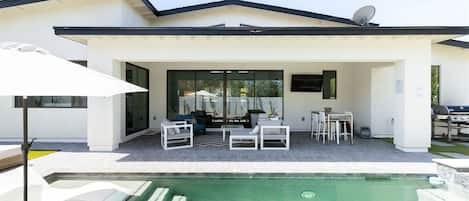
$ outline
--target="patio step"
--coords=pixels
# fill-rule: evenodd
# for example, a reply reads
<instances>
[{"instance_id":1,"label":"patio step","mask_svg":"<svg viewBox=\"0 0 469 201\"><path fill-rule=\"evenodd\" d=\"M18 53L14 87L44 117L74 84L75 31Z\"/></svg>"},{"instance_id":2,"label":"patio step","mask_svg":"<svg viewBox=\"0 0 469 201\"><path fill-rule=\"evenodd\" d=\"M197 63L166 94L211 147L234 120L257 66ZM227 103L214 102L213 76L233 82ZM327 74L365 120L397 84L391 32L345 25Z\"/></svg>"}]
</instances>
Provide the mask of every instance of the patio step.
<instances>
[{"instance_id":1,"label":"patio step","mask_svg":"<svg viewBox=\"0 0 469 201\"><path fill-rule=\"evenodd\" d=\"M117 191L114 191L111 195L104 200L105 201L120 201L125 200L129 198L129 195L125 193Z\"/></svg>"},{"instance_id":2,"label":"patio step","mask_svg":"<svg viewBox=\"0 0 469 201\"><path fill-rule=\"evenodd\" d=\"M187 201L187 197L185 196L180 195L177 195L173 196L173 197L171 201Z\"/></svg>"},{"instance_id":3,"label":"patio step","mask_svg":"<svg viewBox=\"0 0 469 201\"><path fill-rule=\"evenodd\" d=\"M153 193L148 200L149 201L164 201L168 200L169 192L169 188L156 188L156 189Z\"/></svg>"},{"instance_id":4,"label":"patio step","mask_svg":"<svg viewBox=\"0 0 469 201\"><path fill-rule=\"evenodd\" d=\"M161 187L156 184L152 182L148 182L142 186L135 194L135 196L131 196L127 201L170 201L173 195L170 189L165 187Z\"/></svg>"}]
</instances>

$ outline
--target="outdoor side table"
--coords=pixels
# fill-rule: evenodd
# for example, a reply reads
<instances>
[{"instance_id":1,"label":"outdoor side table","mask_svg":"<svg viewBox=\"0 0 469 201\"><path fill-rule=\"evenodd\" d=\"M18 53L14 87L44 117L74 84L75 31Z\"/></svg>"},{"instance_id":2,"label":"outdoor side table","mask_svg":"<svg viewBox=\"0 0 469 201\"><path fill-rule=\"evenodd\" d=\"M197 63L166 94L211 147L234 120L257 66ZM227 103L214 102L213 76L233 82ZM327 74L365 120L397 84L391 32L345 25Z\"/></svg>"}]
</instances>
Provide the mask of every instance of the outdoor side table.
<instances>
[{"instance_id":1,"label":"outdoor side table","mask_svg":"<svg viewBox=\"0 0 469 201\"><path fill-rule=\"evenodd\" d=\"M221 126L223 138L223 142L225 142L226 136L226 132L229 131L231 132L231 129L234 128L244 128L243 125L237 124L225 124Z\"/></svg>"},{"instance_id":2,"label":"outdoor side table","mask_svg":"<svg viewBox=\"0 0 469 201\"><path fill-rule=\"evenodd\" d=\"M258 136L255 134L250 134L251 129L239 128L235 128L230 130L229 143L230 150L257 150L258 148ZM235 145L240 145L238 146L233 146Z\"/></svg>"}]
</instances>

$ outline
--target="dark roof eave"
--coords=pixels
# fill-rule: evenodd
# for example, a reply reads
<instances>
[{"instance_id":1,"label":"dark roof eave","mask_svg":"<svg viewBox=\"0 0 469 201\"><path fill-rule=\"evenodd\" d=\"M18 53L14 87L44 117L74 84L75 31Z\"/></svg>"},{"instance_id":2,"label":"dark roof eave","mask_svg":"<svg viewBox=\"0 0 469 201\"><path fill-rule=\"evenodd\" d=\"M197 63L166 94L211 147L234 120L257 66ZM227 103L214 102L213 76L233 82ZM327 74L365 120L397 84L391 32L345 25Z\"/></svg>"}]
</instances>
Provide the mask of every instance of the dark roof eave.
<instances>
[{"instance_id":1,"label":"dark roof eave","mask_svg":"<svg viewBox=\"0 0 469 201\"><path fill-rule=\"evenodd\" d=\"M0 0L0 8L5 8L19 6L28 4L42 2L47 1L49 0ZM148 9L156 16L160 15L159 14L159 12L149 0L141 0Z\"/></svg>"},{"instance_id":2,"label":"dark roof eave","mask_svg":"<svg viewBox=\"0 0 469 201\"><path fill-rule=\"evenodd\" d=\"M0 0L0 8L5 8L17 6L28 4L41 2L45 1L49 1L47 0Z\"/></svg>"},{"instance_id":3,"label":"dark roof eave","mask_svg":"<svg viewBox=\"0 0 469 201\"><path fill-rule=\"evenodd\" d=\"M469 42L456 40L450 39L452 40L448 40L444 41L438 43L440 44L450 46L463 48L468 49L469 49Z\"/></svg>"},{"instance_id":4,"label":"dark roof eave","mask_svg":"<svg viewBox=\"0 0 469 201\"><path fill-rule=\"evenodd\" d=\"M160 15L159 14L159 12L155 6L154 8L154 5L148 0L142 0L142 1L149 10L156 16Z\"/></svg>"},{"instance_id":5,"label":"dark roof eave","mask_svg":"<svg viewBox=\"0 0 469 201\"><path fill-rule=\"evenodd\" d=\"M360 26L360 25L349 19L317 13L307 11L299 10L277 6L270 5L239 0L225 0L194 5L159 11L149 0L141 0L148 9L156 16L164 16L187 12L229 5L234 5L265 10L289 14L318 19L340 23L351 25ZM11 7L34 3L46 1L49 0L0 0L0 9L3 8ZM371 23L370 22L369 26L379 26L379 24Z\"/></svg>"},{"instance_id":6,"label":"dark roof eave","mask_svg":"<svg viewBox=\"0 0 469 201\"><path fill-rule=\"evenodd\" d=\"M159 16L165 16L194 11L224 6L229 5L236 5L246 7L259 9L277 12L306 17L318 19L335 22L351 25L360 26L360 25L350 19L333 16L327 15L306 11L288 8L276 6L265 4L251 2L238 0L221 0L223 1L212 2L194 5L165 10L159 11ZM368 25L375 26L379 26L379 24L371 23Z\"/></svg>"},{"instance_id":7,"label":"dark roof eave","mask_svg":"<svg viewBox=\"0 0 469 201\"><path fill-rule=\"evenodd\" d=\"M240 36L244 35L249 36L256 36L269 35L273 36L288 35L347 35L465 35L469 34L469 27L54 27L55 33L57 35L233 35Z\"/></svg>"}]
</instances>

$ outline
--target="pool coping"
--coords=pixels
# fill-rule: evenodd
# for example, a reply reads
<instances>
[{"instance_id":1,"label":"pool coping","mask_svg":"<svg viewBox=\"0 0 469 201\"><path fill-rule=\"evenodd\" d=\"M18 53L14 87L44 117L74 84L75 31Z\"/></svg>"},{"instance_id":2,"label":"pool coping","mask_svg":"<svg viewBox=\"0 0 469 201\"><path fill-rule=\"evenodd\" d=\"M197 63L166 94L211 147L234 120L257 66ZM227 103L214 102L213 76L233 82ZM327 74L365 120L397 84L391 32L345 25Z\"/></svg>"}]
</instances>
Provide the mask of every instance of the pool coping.
<instances>
[{"instance_id":1,"label":"pool coping","mask_svg":"<svg viewBox=\"0 0 469 201\"><path fill-rule=\"evenodd\" d=\"M323 178L338 179L346 177L348 178L353 177L367 179L412 178L412 177L427 178L436 175L423 173L421 174L399 174L391 173L387 174L365 173L292 173L137 173L121 173L117 172L113 173L108 172L106 173L70 173L56 172L58 173L53 173L44 177L48 183L51 183L60 180L125 180L129 180L155 178L173 178L178 177L183 178L187 177L194 178L200 177L223 178L244 178L248 179L269 177L267 178L283 178L287 177L292 178L309 178L313 177L318 178Z\"/></svg>"}]
</instances>

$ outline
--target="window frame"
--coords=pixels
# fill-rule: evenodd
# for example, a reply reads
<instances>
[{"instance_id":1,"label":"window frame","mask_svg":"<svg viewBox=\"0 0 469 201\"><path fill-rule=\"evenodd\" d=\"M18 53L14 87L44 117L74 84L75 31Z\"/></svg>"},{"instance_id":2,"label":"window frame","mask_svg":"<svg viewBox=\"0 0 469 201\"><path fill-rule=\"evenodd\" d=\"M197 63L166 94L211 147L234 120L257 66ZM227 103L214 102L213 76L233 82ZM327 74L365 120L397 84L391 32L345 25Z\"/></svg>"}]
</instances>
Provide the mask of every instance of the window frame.
<instances>
[{"instance_id":1,"label":"window frame","mask_svg":"<svg viewBox=\"0 0 469 201\"><path fill-rule=\"evenodd\" d=\"M331 100L333 101L338 99L337 86L338 84L338 75L337 70L323 70L322 75L323 73L323 80L322 99L325 100ZM325 78L324 80L324 74L327 72L333 72L335 75L335 87L334 85L335 91L335 96L334 98L330 98L333 96L326 97L325 94L324 82Z\"/></svg>"},{"instance_id":2,"label":"window frame","mask_svg":"<svg viewBox=\"0 0 469 201\"><path fill-rule=\"evenodd\" d=\"M441 83L442 85L441 78L441 65L437 64L435 65L431 65L431 77L433 73L433 69L436 68L438 69L438 92L437 99L438 99L436 104L439 105L441 102ZM433 106L433 90L431 85L431 103ZM431 80L430 83L430 85L432 84L431 82L434 80Z\"/></svg>"},{"instance_id":3,"label":"window frame","mask_svg":"<svg viewBox=\"0 0 469 201\"><path fill-rule=\"evenodd\" d=\"M127 62L125 64L125 70L127 73L127 67L130 66L146 72L147 86L140 86L144 88L146 87L148 91L146 92L142 92L126 93L125 96L126 101L130 95L135 94L147 94L146 100L147 102L146 106L147 112L146 124L147 124L145 128L142 128L134 131L130 131L127 129L129 129L127 125L127 111L129 110L129 106L125 100L125 136L132 136L132 135L142 131L151 128L150 121L151 116L150 111L150 70L146 68ZM130 83L130 81L127 81L127 75L126 73L125 81Z\"/></svg>"},{"instance_id":4,"label":"window frame","mask_svg":"<svg viewBox=\"0 0 469 201\"><path fill-rule=\"evenodd\" d=\"M35 97L71 97L71 106L34 106L28 105L28 108L50 109L87 109L88 107L88 98L85 96L31 96L27 99L31 99ZM22 98L21 96L14 96L13 98L13 102L14 108L21 108L23 107L23 103ZM86 97L85 101L86 101L85 105L83 106L73 106L73 98L77 98L75 97ZM87 60L68 60L71 62L81 65L86 68L87 68ZM29 104L31 103L29 100Z\"/></svg>"},{"instance_id":5,"label":"window frame","mask_svg":"<svg viewBox=\"0 0 469 201\"><path fill-rule=\"evenodd\" d=\"M282 113L281 118L284 119L285 117L285 93L286 91L285 86L286 88L285 81L285 70L281 69L269 70L241 69L237 68L223 69L199 69L195 70L185 69L174 69L170 68L166 70L166 95L168 94L169 90L169 81L168 77L171 72L190 72L195 74L194 79L194 93L197 89L197 72L210 71L223 71L224 77L225 75L224 79L226 82L226 75L225 71L243 71L264 72L277 72L281 73L282 85ZM168 105L168 95L166 98L166 118L169 118L169 113L170 111ZM255 73L254 75L254 87L256 82L257 79ZM254 97L257 97L257 93L255 87L254 90ZM197 108L197 101L195 101L194 109L195 108ZM225 82L224 88L226 89L226 84ZM225 93L223 94L226 94L226 90Z\"/></svg>"}]
</instances>

